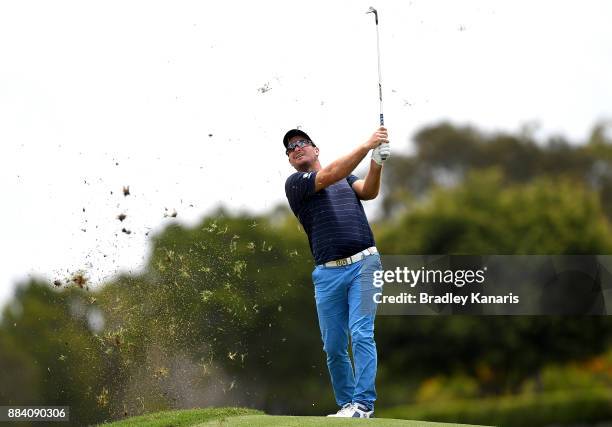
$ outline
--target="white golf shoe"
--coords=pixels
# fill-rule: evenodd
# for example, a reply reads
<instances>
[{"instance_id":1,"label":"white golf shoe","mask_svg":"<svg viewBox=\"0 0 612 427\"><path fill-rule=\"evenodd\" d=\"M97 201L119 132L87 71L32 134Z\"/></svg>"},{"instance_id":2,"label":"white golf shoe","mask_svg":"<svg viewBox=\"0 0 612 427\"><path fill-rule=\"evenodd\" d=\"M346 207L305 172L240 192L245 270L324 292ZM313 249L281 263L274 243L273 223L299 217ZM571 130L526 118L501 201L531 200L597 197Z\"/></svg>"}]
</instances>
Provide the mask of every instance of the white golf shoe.
<instances>
[{"instance_id":1,"label":"white golf shoe","mask_svg":"<svg viewBox=\"0 0 612 427\"><path fill-rule=\"evenodd\" d=\"M335 414L328 415L328 417L335 417L358 418L373 418L374 411L370 411L364 406L358 403L347 403Z\"/></svg>"},{"instance_id":2,"label":"white golf shoe","mask_svg":"<svg viewBox=\"0 0 612 427\"><path fill-rule=\"evenodd\" d=\"M346 403L337 413L328 415L328 417L352 417L353 409L352 411L353 405L352 403Z\"/></svg>"}]
</instances>

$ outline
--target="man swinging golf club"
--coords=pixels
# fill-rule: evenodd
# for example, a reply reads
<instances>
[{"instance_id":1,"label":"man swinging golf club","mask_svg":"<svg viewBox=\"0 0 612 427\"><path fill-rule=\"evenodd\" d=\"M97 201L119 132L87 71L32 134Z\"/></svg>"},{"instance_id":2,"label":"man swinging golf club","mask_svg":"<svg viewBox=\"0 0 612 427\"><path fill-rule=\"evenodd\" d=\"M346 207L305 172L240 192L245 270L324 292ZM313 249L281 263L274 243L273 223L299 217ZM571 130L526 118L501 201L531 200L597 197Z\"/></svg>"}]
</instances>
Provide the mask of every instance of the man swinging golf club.
<instances>
[{"instance_id":1,"label":"man swinging golf club","mask_svg":"<svg viewBox=\"0 0 612 427\"><path fill-rule=\"evenodd\" d=\"M372 284L373 272L382 268L371 229L360 201L373 199L379 194L382 164L390 155L387 130L381 125L366 142L359 145L347 155L341 157L323 168L319 161L319 149L306 133L298 129L292 129L282 138L289 162L297 171L286 179L285 190L291 208L305 230L316 265L312 275L315 291L315 300L322 340L335 397L340 410L331 416L369 418L373 416L376 395L375 384L377 357L374 335L374 323L376 308L372 298L375 289ZM371 149L373 154L365 180L351 174ZM354 371L348 353L348 333L351 337Z\"/></svg>"}]
</instances>

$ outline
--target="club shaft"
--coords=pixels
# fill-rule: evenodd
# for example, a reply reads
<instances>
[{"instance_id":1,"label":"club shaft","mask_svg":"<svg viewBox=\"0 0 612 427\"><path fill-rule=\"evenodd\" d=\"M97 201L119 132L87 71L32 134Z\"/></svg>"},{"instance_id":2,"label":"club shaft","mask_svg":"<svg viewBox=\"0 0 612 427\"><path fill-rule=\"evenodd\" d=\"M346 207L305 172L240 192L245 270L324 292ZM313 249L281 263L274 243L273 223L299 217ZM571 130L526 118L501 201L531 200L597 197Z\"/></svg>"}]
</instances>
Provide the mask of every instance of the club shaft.
<instances>
[{"instance_id":1,"label":"club shaft","mask_svg":"<svg viewBox=\"0 0 612 427\"><path fill-rule=\"evenodd\" d=\"M382 78L380 52L379 30L378 13L373 7L370 6L369 13L373 13L375 17L376 31L377 54L378 76L379 100L379 109L380 113L379 117L380 121L380 126L384 126L383 104L382 91ZM388 157L388 154L381 154L381 158L384 162Z\"/></svg>"},{"instance_id":2,"label":"club shaft","mask_svg":"<svg viewBox=\"0 0 612 427\"><path fill-rule=\"evenodd\" d=\"M378 20L378 16L376 16L376 26L377 48L378 74L379 101L380 121L380 125L383 126L384 124L383 106L382 91L382 75L381 71L380 48L379 37Z\"/></svg>"}]
</instances>

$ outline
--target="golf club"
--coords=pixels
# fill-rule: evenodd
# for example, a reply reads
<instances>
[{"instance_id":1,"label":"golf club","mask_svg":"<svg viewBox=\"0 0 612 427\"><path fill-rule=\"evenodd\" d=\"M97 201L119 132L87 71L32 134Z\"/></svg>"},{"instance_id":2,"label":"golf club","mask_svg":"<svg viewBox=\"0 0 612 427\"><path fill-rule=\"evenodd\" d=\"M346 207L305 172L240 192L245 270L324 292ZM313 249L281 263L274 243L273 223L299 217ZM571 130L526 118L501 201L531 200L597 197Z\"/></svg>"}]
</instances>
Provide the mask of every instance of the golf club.
<instances>
[{"instance_id":1,"label":"golf club","mask_svg":"<svg viewBox=\"0 0 612 427\"><path fill-rule=\"evenodd\" d=\"M370 7L366 13L373 13L375 17L376 30L377 42L377 48L378 70L378 77L379 99L380 123L381 126L384 126L383 104L382 95L382 78L381 74L380 53L379 39L378 20L378 14L376 8ZM383 156L383 160L386 160L387 156Z\"/></svg>"}]
</instances>

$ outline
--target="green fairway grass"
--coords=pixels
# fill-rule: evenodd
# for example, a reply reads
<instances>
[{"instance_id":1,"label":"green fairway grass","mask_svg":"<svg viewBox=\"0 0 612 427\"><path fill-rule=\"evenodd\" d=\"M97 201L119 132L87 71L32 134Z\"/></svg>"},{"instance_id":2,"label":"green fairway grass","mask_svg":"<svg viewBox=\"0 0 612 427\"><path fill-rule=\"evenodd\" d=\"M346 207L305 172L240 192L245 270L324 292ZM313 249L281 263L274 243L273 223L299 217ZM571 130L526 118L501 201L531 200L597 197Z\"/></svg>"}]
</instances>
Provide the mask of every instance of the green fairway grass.
<instances>
[{"instance_id":1,"label":"green fairway grass","mask_svg":"<svg viewBox=\"0 0 612 427\"><path fill-rule=\"evenodd\" d=\"M468 426L464 424L454 424L404 420L376 418L370 419L332 418L311 416L307 417L289 416L251 415L237 416L229 418L212 420L196 425L196 427L286 427L345 426L367 426L372 425L376 427L453 427Z\"/></svg>"},{"instance_id":2,"label":"green fairway grass","mask_svg":"<svg viewBox=\"0 0 612 427\"><path fill-rule=\"evenodd\" d=\"M141 427L148 426L165 427L169 426L176 427L182 426L199 427L291 427L340 426L349 426L372 425L376 427L454 427L469 426L465 424L441 423L377 418L369 419L331 418L323 417L277 416L265 415L261 411L244 408L209 408L187 410L167 411L130 418L121 421L99 425L106 427Z\"/></svg>"},{"instance_id":3,"label":"green fairway grass","mask_svg":"<svg viewBox=\"0 0 612 427\"><path fill-rule=\"evenodd\" d=\"M245 408L236 408L227 407L223 408L212 408L181 410L164 411L130 418L110 423L101 424L98 426L111 427L143 427L147 426L158 427L166 427L170 426L175 427L194 426L206 421L227 419L231 417L245 415L263 415L263 411Z\"/></svg>"}]
</instances>

